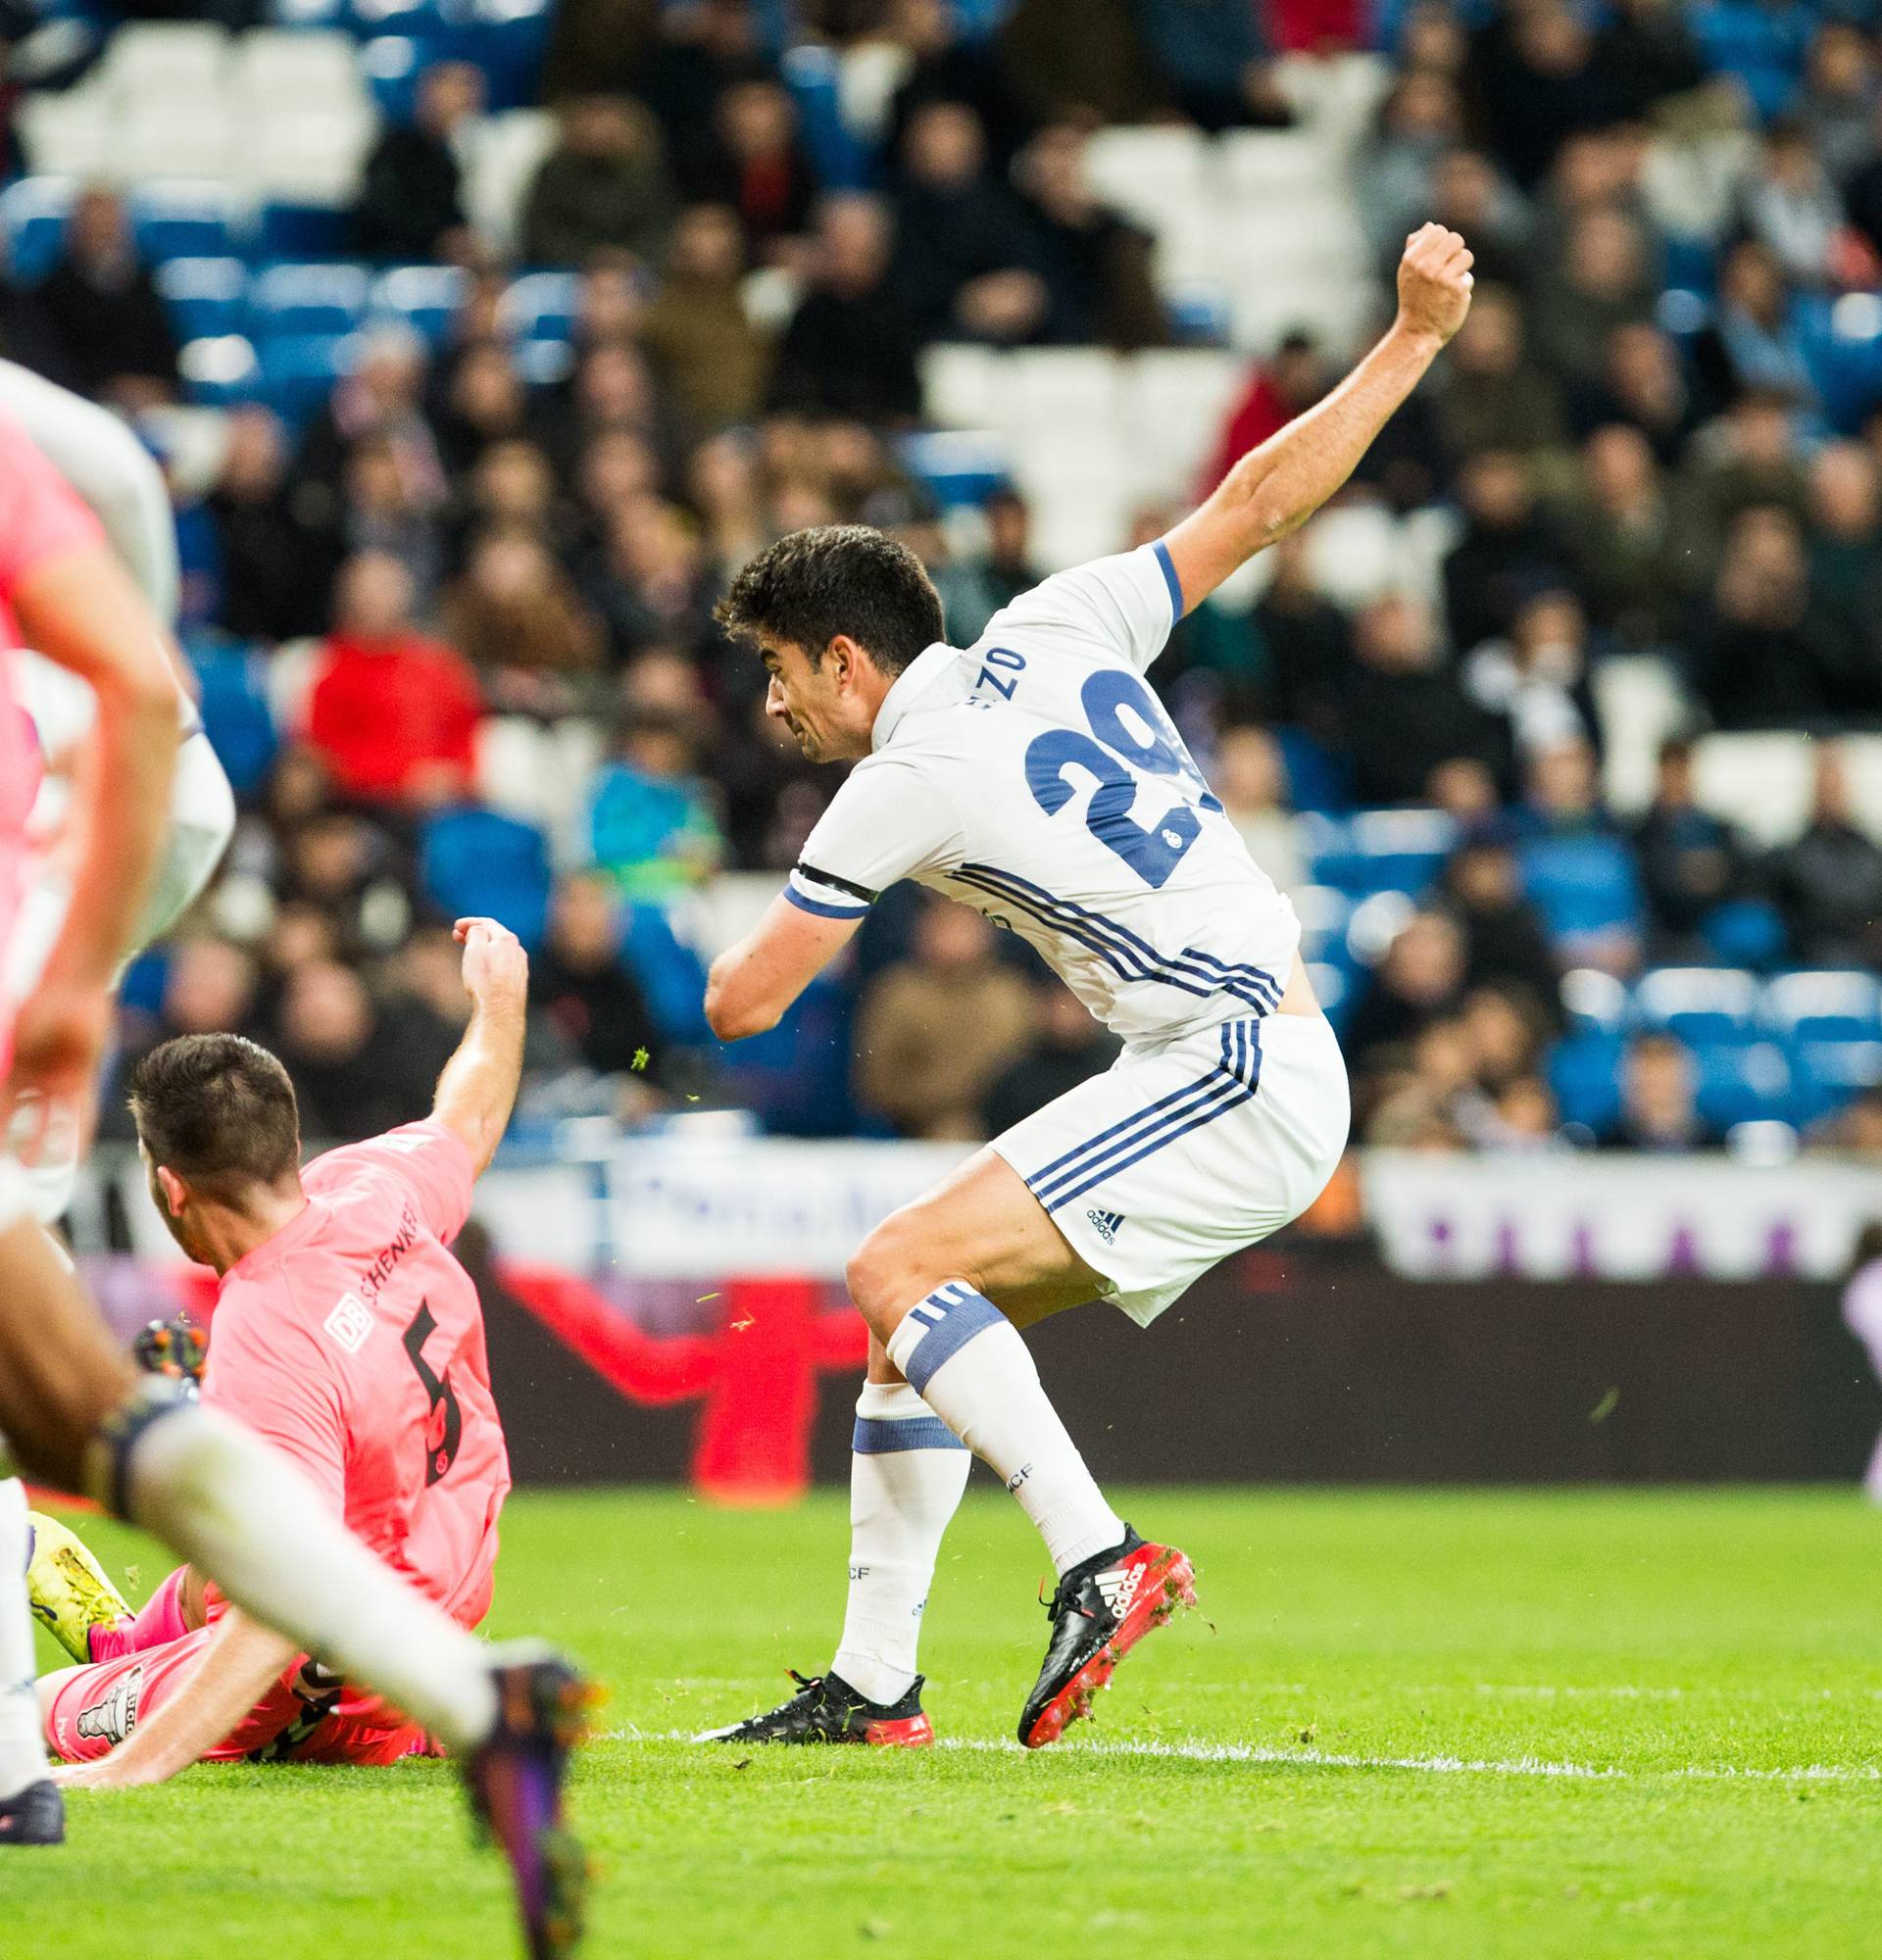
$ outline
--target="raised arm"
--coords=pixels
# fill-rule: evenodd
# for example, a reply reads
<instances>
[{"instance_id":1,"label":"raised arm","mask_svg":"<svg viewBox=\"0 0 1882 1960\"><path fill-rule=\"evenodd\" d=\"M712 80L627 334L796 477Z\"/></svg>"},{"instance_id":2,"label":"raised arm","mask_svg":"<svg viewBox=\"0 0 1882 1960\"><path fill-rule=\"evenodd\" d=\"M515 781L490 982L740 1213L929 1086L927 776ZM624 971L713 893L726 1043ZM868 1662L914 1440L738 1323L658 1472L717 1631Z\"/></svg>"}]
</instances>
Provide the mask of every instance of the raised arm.
<instances>
[{"instance_id":1,"label":"raised arm","mask_svg":"<svg viewBox=\"0 0 1882 1960\"><path fill-rule=\"evenodd\" d=\"M864 913L832 918L804 908L802 903L781 896L773 902L753 931L718 956L710 969L704 1010L714 1033L722 1041L737 1041L773 1028L810 983L852 939Z\"/></svg>"},{"instance_id":2,"label":"raised arm","mask_svg":"<svg viewBox=\"0 0 1882 1960\"><path fill-rule=\"evenodd\" d=\"M478 1176L488 1167L509 1122L520 1085L526 1025L528 958L517 937L493 919L476 917L458 920L453 934L464 947L463 979L473 1004L470 1019L461 1044L441 1073L434 1098L432 1116L466 1143Z\"/></svg>"},{"instance_id":3,"label":"raised arm","mask_svg":"<svg viewBox=\"0 0 1882 1960\"><path fill-rule=\"evenodd\" d=\"M1459 233L1428 223L1409 238L1398 273L1398 315L1385 336L1327 397L1240 460L1205 505L1173 528L1164 541L1186 609L1196 606L1257 553L1297 528L1343 485L1387 421L1408 397L1468 312L1473 258Z\"/></svg>"},{"instance_id":4,"label":"raised arm","mask_svg":"<svg viewBox=\"0 0 1882 1960\"><path fill-rule=\"evenodd\" d=\"M228 1736L259 1703L298 1652L293 1643L230 1608L218 1623L198 1662L174 1695L137 1725L123 1743L95 1762L55 1771L55 1779L69 1788L123 1788L165 1782L194 1764Z\"/></svg>"}]
</instances>

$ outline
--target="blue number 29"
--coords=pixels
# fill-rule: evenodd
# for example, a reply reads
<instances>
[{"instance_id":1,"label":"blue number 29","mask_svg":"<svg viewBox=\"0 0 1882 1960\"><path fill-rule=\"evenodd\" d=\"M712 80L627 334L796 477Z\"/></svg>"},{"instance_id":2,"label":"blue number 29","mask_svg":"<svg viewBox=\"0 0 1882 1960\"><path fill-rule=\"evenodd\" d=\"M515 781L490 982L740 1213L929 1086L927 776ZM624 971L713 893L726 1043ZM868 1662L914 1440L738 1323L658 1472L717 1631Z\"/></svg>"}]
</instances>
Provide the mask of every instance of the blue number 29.
<instances>
[{"instance_id":1,"label":"blue number 29","mask_svg":"<svg viewBox=\"0 0 1882 1960\"><path fill-rule=\"evenodd\" d=\"M1135 676L1117 669L1099 669L1090 674L1080 694L1092 734L1058 728L1034 738L1025 755L1027 784L1037 804L1050 816L1069 803L1075 791L1065 772L1074 767L1090 776L1095 784L1085 815L1090 833L1153 888L1163 887L1200 832L1200 819L1187 803L1178 803L1156 824L1146 829L1129 815L1138 787L1126 761L1152 774L1187 777L1200 790L1203 808L1221 809L1164 719L1154 696ZM1119 711L1127 709L1146 733L1137 733Z\"/></svg>"}]
</instances>

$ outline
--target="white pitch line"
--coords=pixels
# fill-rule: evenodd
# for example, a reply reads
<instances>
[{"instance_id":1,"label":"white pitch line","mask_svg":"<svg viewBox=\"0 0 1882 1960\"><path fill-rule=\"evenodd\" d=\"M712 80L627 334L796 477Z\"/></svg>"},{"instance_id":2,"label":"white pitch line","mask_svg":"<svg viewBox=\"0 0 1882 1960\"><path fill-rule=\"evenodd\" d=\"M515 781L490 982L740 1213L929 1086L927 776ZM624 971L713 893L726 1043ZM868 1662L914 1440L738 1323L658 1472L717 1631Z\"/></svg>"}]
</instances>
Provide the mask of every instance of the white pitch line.
<instances>
[{"instance_id":1,"label":"white pitch line","mask_svg":"<svg viewBox=\"0 0 1882 1960\"><path fill-rule=\"evenodd\" d=\"M1295 1747L1201 1741L1089 1740L1074 1742L1053 1753L1065 1759L1085 1756L1184 1760L1202 1763L1228 1763L1599 1782L1670 1780L1828 1784L1882 1782L1882 1767L1846 1765L1758 1767L1690 1764L1662 1768L1632 1769L1528 1757L1476 1759L1449 1755L1390 1756L1327 1751L1305 1745ZM940 1738L940 1749L1034 1758L1039 1752L1026 1750L1014 1739ZM699 1741L698 1732L618 1729L602 1733L598 1740L637 1742Z\"/></svg>"},{"instance_id":2,"label":"white pitch line","mask_svg":"<svg viewBox=\"0 0 1882 1960\"><path fill-rule=\"evenodd\" d=\"M1327 1751L1304 1745L1295 1748L1202 1741L1108 1740L1073 1743L1065 1753L1147 1758L1170 1758L1200 1762L1291 1765L1345 1769L1395 1770L1427 1774L1475 1775L1591 1781L1623 1781L1660 1778L1825 1783L1882 1781L1882 1767L1812 1765L1766 1768L1696 1765L1635 1770L1539 1758L1472 1759L1454 1756L1376 1756ZM941 1739L940 1747L983 1752L1027 1754L1015 1740Z\"/></svg>"}]
</instances>

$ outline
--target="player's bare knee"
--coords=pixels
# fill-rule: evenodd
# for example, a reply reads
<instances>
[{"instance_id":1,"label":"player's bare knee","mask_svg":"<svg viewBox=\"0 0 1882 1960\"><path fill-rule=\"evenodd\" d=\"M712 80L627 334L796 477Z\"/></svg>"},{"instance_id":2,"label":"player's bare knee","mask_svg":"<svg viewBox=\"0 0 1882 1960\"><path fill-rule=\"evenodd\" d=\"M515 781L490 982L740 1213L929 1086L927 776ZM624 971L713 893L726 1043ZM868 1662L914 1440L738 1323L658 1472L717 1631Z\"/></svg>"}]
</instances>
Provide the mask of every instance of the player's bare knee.
<instances>
[{"instance_id":1,"label":"player's bare knee","mask_svg":"<svg viewBox=\"0 0 1882 1960\"><path fill-rule=\"evenodd\" d=\"M885 1219L866 1237L846 1265L846 1277L851 1298L878 1341L885 1344L909 1309L949 1275L929 1273L922 1231L910 1213L898 1212Z\"/></svg>"}]
</instances>

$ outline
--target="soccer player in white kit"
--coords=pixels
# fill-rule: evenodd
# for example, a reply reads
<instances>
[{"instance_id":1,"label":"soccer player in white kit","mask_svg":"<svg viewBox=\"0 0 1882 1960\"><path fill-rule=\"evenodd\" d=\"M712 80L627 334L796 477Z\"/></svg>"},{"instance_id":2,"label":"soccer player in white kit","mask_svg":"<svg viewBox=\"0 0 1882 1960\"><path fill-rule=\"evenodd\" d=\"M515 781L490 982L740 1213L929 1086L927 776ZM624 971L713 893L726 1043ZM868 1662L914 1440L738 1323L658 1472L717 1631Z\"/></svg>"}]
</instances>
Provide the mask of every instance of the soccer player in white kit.
<instances>
[{"instance_id":1,"label":"soccer player in white kit","mask_svg":"<svg viewBox=\"0 0 1882 1960\"><path fill-rule=\"evenodd\" d=\"M1020 1330L1054 1312L1102 1297L1146 1326L1209 1267L1295 1218L1322 1190L1345 1146L1350 1112L1343 1060L1299 958L1299 927L1288 901L1254 863L1143 677L1178 620L1251 557L1300 524L1338 489L1467 313L1472 256L1457 233L1429 224L1407 240L1391 330L1326 399L1243 459L1206 504L1156 544L1051 577L996 615L969 650L943 644L940 601L913 554L867 527L832 527L786 536L742 570L719 613L731 633L757 646L770 676L769 706L812 759L856 763L805 846L785 892L750 935L714 963L705 1010L724 1040L766 1031L849 940L882 888L911 877L1022 936L1125 1045L1115 1065L997 1138L951 1177L871 1231L848 1265L849 1291L872 1335L854 1441L849 1612L832 1667L778 1708L715 1734L715 1740L921 1744L933 1739L916 1668L917 1635L940 1540L964 1491L969 1450L994 1468L1039 1530L1059 1573L1047 1657L1017 1725L1025 1746L1048 1744L1083 1713L1125 1652L1195 1594L1190 1560L1175 1546L1142 1540L1109 1506L1044 1392Z\"/></svg>"}]
</instances>

